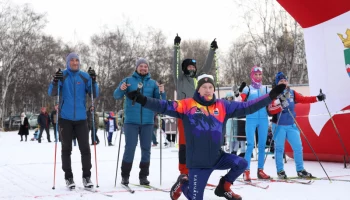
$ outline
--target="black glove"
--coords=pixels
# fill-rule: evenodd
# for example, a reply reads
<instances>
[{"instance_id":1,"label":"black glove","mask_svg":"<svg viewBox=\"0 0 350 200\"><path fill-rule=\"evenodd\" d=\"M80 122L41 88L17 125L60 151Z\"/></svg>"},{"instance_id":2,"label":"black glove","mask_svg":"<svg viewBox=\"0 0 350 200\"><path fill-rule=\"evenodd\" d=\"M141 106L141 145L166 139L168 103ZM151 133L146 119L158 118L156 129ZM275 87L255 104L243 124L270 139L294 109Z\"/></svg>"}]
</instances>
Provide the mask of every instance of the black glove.
<instances>
[{"instance_id":1,"label":"black glove","mask_svg":"<svg viewBox=\"0 0 350 200\"><path fill-rule=\"evenodd\" d=\"M54 76L54 80L53 80L56 84L58 81L62 81L63 79L63 73L60 68L55 74Z\"/></svg>"},{"instance_id":2,"label":"black glove","mask_svg":"<svg viewBox=\"0 0 350 200\"><path fill-rule=\"evenodd\" d=\"M181 39L178 35L178 33L174 40L174 45L179 45L181 41Z\"/></svg>"},{"instance_id":3,"label":"black glove","mask_svg":"<svg viewBox=\"0 0 350 200\"><path fill-rule=\"evenodd\" d=\"M278 85L271 90L269 94L269 95L272 100L277 98L282 92L283 94L284 89L285 91L286 86L285 84L281 84L279 85Z\"/></svg>"},{"instance_id":4,"label":"black glove","mask_svg":"<svg viewBox=\"0 0 350 200\"><path fill-rule=\"evenodd\" d=\"M94 70L90 67L88 71L88 73L92 79L93 82L96 82L96 74Z\"/></svg>"},{"instance_id":5,"label":"black glove","mask_svg":"<svg viewBox=\"0 0 350 200\"><path fill-rule=\"evenodd\" d=\"M127 93L127 97L132 100L134 100L135 96L136 98L135 102L136 101L138 103L139 103L143 106L145 105L147 101L147 97L146 97L142 94L136 90L132 91Z\"/></svg>"},{"instance_id":6,"label":"black glove","mask_svg":"<svg viewBox=\"0 0 350 200\"><path fill-rule=\"evenodd\" d=\"M237 91L234 92L235 97L238 97L239 96L239 92Z\"/></svg>"},{"instance_id":7,"label":"black glove","mask_svg":"<svg viewBox=\"0 0 350 200\"><path fill-rule=\"evenodd\" d=\"M242 82L240 86L238 91L241 93L246 86L246 83L244 82Z\"/></svg>"},{"instance_id":8,"label":"black glove","mask_svg":"<svg viewBox=\"0 0 350 200\"><path fill-rule=\"evenodd\" d=\"M321 93L317 96L316 96L318 100L318 101L322 101L326 99L326 95L322 93Z\"/></svg>"},{"instance_id":9,"label":"black glove","mask_svg":"<svg viewBox=\"0 0 350 200\"><path fill-rule=\"evenodd\" d=\"M218 46L216 41L215 40L217 39L214 39L211 44L210 47L214 49L214 50L218 49Z\"/></svg>"}]
</instances>

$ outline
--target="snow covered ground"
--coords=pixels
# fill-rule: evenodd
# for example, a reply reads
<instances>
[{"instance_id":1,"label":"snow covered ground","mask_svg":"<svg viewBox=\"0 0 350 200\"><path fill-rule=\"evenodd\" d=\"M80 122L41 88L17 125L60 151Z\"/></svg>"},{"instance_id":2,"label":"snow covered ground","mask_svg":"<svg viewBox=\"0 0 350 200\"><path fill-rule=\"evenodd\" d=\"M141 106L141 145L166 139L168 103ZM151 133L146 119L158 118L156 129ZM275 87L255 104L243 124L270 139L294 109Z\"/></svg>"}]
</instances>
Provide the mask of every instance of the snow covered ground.
<instances>
[{"instance_id":1,"label":"snow covered ground","mask_svg":"<svg viewBox=\"0 0 350 200\"><path fill-rule=\"evenodd\" d=\"M35 141L21 142L17 132L0 132L0 199L71 199L125 199L162 200L169 199L169 193L151 190L133 186L135 193L131 194L127 192L119 185L120 181L120 168L118 172L117 188L114 187L114 183L117 159L118 145L112 147L104 146L103 131L99 129L99 134L101 142L97 147L98 171L98 182L99 186L98 190L105 194L112 195L112 197L108 197L104 195L81 190L75 191L68 191L65 186L63 171L61 170L60 151L60 143L58 146L56 184L56 189L52 190L53 183L54 157L54 143L47 143L45 132L43 136L44 139L40 145ZM269 184L269 188L265 190L247 185L238 182L232 187L233 191L241 195L244 200L321 200L325 199L330 200L345 200L350 199L350 182L336 181L330 182L326 180L317 180L311 185L304 185L292 183L270 182L262 182L261 185ZM150 176L151 185L169 190L178 176L177 163L177 153L175 148L168 148L162 150L162 185L160 185L160 149L152 149ZM339 176L338 179L350 180L350 169L344 169L342 163L328 163L324 162L323 165L329 176ZM77 186L82 187L81 174L81 164L78 146L73 148L72 157L72 166ZM305 162L305 168L317 177L325 177L325 173L317 162ZM138 164L140 160L140 150L138 146L135 155L135 160L130 179L131 183L138 184ZM266 162L265 168L265 172L275 177L276 175L274 160L269 156ZM288 176L296 176L294 161L288 157L288 163L284 165ZM226 171L215 171L209 179L209 183L213 184L217 184L221 175L224 175ZM224 199L215 196L214 191L207 189L205 192L205 200ZM95 155L92 145L92 160L93 164L92 173L92 180L96 185L96 172L94 160ZM253 161L251 165L251 171L252 177L256 177L256 170L257 162ZM120 154L121 161L124 145L124 138L122 138L122 146ZM33 135L33 131L30 131L30 139ZM51 138L53 138L53 132L51 129ZM183 195L179 199L186 199ZM118 144L119 137L115 142Z\"/></svg>"}]
</instances>

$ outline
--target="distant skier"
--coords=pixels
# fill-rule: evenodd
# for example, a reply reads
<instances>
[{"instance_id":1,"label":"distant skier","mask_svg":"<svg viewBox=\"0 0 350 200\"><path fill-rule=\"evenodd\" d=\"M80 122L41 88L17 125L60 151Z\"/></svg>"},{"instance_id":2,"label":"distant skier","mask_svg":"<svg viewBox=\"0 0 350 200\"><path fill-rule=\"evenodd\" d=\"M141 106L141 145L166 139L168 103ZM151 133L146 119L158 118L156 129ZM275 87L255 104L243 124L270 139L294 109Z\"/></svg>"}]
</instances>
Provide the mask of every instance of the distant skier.
<instances>
[{"instance_id":1,"label":"distant skier","mask_svg":"<svg viewBox=\"0 0 350 200\"><path fill-rule=\"evenodd\" d=\"M106 132L108 132L108 146L113 146L112 142L112 138L113 134L117 129L118 131L118 126L116 120L116 119L113 112L109 112L109 116L105 119L105 124Z\"/></svg>"}]
</instances>

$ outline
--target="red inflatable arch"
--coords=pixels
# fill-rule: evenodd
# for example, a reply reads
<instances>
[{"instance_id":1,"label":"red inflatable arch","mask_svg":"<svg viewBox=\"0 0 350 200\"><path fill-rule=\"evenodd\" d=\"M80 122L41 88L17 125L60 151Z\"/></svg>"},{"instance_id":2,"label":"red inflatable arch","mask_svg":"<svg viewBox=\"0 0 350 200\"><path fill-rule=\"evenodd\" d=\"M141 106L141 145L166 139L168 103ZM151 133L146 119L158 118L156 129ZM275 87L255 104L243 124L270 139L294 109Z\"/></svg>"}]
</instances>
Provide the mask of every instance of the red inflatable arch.
<instances>
[{"instance_id":1,"label":"red inflatable arch","mask_svg":"<svg viewBox=\"0 0 350 200\"><path fill-rule=\"evenodd\" d=\"M310 0L276 0L303 28L309 28L330 20L342 14L347 13L350 9L350 0L320 0L316 1ZM311 126L309 120L310 105L301 104L297 104L296 109L297 117L297 121L310 142L320 160L322 161L343 162L344 156L345 154L331 120L329 120L323 127L319 136L315 132ZM335 122L346 147L348 153L350 153L350 114L341 114L332 116ZM304 156L304 160L316 160L316 159L304 138L301 136L303 144ZM293 153L288 143L286 144L286 152L289 157L293 157ZM343 110L350 110L350 100L348 106L344 107ZM344 92L349 92L349 89L345 89ZM350 27L350 20L349 22L349 29ZM349 85L345 86L349 88Z\"/></svg>"}]
</instances>

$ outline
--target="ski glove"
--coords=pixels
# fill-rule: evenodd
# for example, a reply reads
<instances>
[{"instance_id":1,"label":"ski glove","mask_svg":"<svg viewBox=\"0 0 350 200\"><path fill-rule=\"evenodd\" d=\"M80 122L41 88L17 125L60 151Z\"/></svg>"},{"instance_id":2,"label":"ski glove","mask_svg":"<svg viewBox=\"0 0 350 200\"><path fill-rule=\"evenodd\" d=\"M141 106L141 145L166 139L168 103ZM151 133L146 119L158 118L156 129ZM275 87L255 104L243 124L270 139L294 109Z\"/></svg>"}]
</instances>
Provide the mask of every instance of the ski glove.
<instances>
[{"instance_id":1,"label":"ski glove","mask_svg":"<svg viewBox=\"0 0 350 200\"><path fill-rule=\"evenodd\" d=\"M246 83L244 82L242 82L240 86L238 91L239 91L241 94L243 90L246 86Z\"/></svg>"},{"instance_id":2,"label":"ski glove","mask_svg":"<svg viewBox=\"0 0 350 200\"><path fill-rule=\"evenodd\" d=\"M280 103L280 104L282 108L285 108L289 106L289 104L284 94L283 93L279 99Z\"/></svg>"},{"instance_id":3,"label":"ski glove","mask_svg":"<svg viewBox=\"0 0 350 200\"><path fill-rule=\"evenodd\" d=\"M211 44L210 47L215 50L218 49L218 46L216 41L215 40L217 39L214 39Z\"/></svg>"},{"instance_id":4,"label":"ski glove","mask_svg":"<svg viewBox=\"0 0 350 200\"><path fill-rule=\"evenodd\" d=\"M95 83L96 81L96 74L94 70L90 67L88 71L88 73L92 79L92 82Z\"/></svg>"},{"instance_id":5,"label":"ski glove","mask_svg":"<svg viewBox=\"0 0 350 200\"><path fill-rule=\"evenodd\" d=\"M54 76L54 80L53 80L56 84L58 81L62 81L63 79L63 73L60 68L55 74Z\"/></svg>"},{"instance_id":6,"label":"ski glove","mask_svg":"<svg viewBox=\"0 0 350 200\"><path fill-rule=\"evenodd\" d=\"M286 86L285 84L281 84L279 85L278 85L275 87L270 91L269 95L272 100L275 99L280 95L281 95L282 92L283 94L284 89L285 91Z\"/></svg>"},{"instance_id":7,"label":"ski glove","mask_svg":"<svg viewBox=\"0 0 350 200\"><path fill-rule=\"evenodd\" d=\"M318 100L318 101L322 101L326 99L326 95L322 93L320 94L317 96L316 96Z\"/></svg>"},{"instance_id":8,"label":"ski glove","mask_svg":"<svg viewBox=\"0 0 350 200\"><path fill-rule=\"evenodd\" d=\"M174 45L180 45L181 39L178 35L178 33L174 40Z\"/></svg>"},{"instance_id":9,"label":"ski glove","mask_svg":"<svg viewBox=\"0 0 350 200\"><path fill-rule=\"evenodd\" d=\"M146 97L142 94L136 90L129 92L126 94L129 99L134 100L135 96L136 98L136 100L135 101L143 106L145 105L147 101L147 97Z\"/></svg>"}]
</instances>

